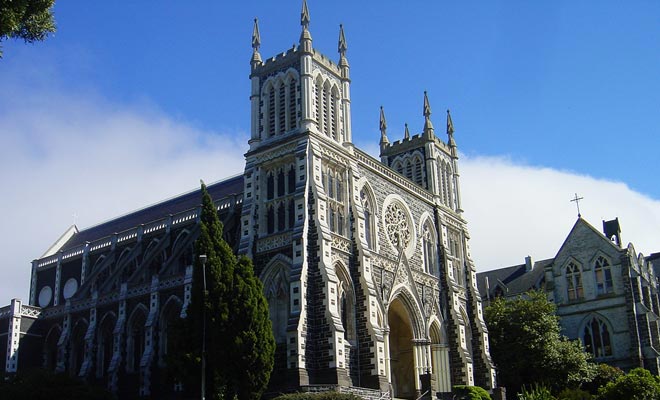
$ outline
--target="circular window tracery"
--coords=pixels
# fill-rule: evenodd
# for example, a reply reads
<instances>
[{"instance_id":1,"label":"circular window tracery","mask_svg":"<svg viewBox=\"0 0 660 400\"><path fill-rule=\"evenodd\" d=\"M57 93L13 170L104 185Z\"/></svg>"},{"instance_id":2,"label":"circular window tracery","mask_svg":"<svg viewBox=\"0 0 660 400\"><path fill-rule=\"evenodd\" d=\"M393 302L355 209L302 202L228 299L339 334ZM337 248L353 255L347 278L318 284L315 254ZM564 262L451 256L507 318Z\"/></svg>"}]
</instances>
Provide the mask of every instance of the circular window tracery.
<instances>
[{"instance_id":1,"label":"circular window tracery","mask_svg":"<svg viewBox=\"0 0 660 400\"><path fill-rule=\"evenodd\" d=\"M388 238L393 247L401 251L407 249L412 239L412 233L410 227L410 222L406 213L402 206L396 202L392 202L386 207L384 215L386 230Z\"/></svg>"}]
</instances>

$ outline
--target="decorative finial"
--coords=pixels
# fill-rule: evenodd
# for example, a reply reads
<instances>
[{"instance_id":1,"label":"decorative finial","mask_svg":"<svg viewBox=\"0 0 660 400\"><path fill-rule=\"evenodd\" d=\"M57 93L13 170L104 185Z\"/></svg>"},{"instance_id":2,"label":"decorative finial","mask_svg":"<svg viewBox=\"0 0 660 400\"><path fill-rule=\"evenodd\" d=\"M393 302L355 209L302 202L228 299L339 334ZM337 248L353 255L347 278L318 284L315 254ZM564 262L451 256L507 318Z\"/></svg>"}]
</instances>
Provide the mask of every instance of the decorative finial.
<instances>
[{"instance_id":1,"label":"decorative finial","mask_svg":"<svg viewBox=\"0 0 660 400\"><path fill-rule=\"evenodd\" d=\"M454 128L451 116L450 111L451 110L447 109L447 131L446 131L448 135L452 135L454 132Z\"/></svg>"},{"instance_id":2,"label":"decorative finial","mask_svg":"<svg viewBox=\"0 0 660 400\"><path fill-rule=\"evenodd\" d=\"M341 57L344 57L347 50L347 46L344 32L342 23L341 25L340 23L340 29L338 47L338 52L340 53Z\"/></svg>"},{"instance_id":3,"label":"decorative finial","mask_svg":"<svg viewBox=\"0 0 660 400\"><path fill-rule=\"evenodd\" d=\"M427 118L429 118L431 114L431 110L427 94L427 91L424 91L424 104L423 115Z\"/></svg>"},{"instance_id":4,"label":"decorative finial","mask_svg":"<svg viewBox=\"0 0 660 400\"><path fill-rule=\"evenodd\" d=\"M389 141L386 134L387 125L386 121L383 107L381 105L380 110L380 123L379 125L381 133L381 138L380 143L381 147L382 147L390 142Z\"/></svg>"},{"instance_id":5,"label":"decorative finial","mask_svg":"<svg viewBox=\"0 0 660 400\"><path fill-rule=\"evenodd\" d=\"M403 124L405 125L404 136L405 139L410 139L410 135L408 125L407 123Z\"/></svg>"},{"instance_id":6,"label":"decorative finial","mask_svg":"<svg viewBox=\"0 0 660 400\"><path fill-rule=\"evenodd\" d=\"M258 51L261 43L260 34L258 24L258 20L256 17L254 20L254 24L252 36L252 48L256 51Z\"/></svg>"},{"instance_id":7,"label":"decorative finial","mask_svg":"<svg viewBox=\"0 0 660 400\"><path fill-rule=\"evenodd\" d=\"M257 18L254 19L254 24L252 36L252 43L253 53L251 61L252 70L254 71L258 66L262 65L262 61L261 57L259 53L259 49L261 42L260 35Z\"/></svg>"},{"instance_id":8,"label":"decorative finial","mask_svg":"<svg viewBox=\"0 0 660 400\"><path fill-rule=\"evenodd\" d=\"M426 90L424 92L424 105L423 114L425 118L425 121L423 135L426 139L434 139L434 129L430 119L431 109Z\"/></svg>"},{"instance_id":9,"label":"decorative finial","mask_svg":"<svg viewBox=\"0 0 660 400\"><path fill-rule=\"evenodd\" d=\"M453 134L454 132L454 128L451 116L450 111L451 110L447 109L447 123L446 132L448 136L448 143L450 147L456 147L456 145Z\"/></svg>"},{"instance_id":10,"label":"decorative finial","mask_svg":"<svg viewBox=\"0 0 660 400\"><path fill-rule=\"evenodd\" d=\"M307 0L303 0L301 15L301 26L302 26L305 31L309 28L310 18L308 7L306 1Z\"/></svg>"}]
</instances>

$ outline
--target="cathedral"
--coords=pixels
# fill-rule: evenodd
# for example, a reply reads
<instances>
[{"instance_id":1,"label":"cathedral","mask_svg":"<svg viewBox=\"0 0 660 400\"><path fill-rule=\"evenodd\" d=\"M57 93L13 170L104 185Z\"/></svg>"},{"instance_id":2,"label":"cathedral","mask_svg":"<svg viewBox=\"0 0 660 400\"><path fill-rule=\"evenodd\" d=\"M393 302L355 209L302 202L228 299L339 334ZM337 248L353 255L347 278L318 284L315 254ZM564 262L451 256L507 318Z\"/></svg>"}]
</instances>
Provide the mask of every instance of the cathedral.
<instances>
[{"instance_id":1,"label":"cathedral","mask_svg":"<svg viewBox=\"0 0 660 400\"><path fill-rule=\"evenodd\" d=\"M302 390L340 390L371 398L412 398L450 392L453 385L476 385L493 390L495 379L466 222L462 216L457 149L451 115L446 114L446 139L435 134L428 95L423 96L423 130L412 135L406 128L400 140L389 141L384 110L380 110L380 161L352 144L350 78L346 39L340 25L337 63L313 47L308 7L303 0L299 44L269 59L260 56L260 31L255 19L250 66L251 133L243 174L207 186L224 224L224 237L237 254L249 256L264 286L277 347L268 393ZM26 305L16 298L0 311L0 348L6 346L0 365L6 373L37 366L68 373L106 387L119 395L165 397L183 388L165 385L165 361L168 350L168 325L186 315L192 283L193 244L199 232L200 194L197 190L83 230L72 227L39 259L33 261L30 294Z\"/></svg>"}]
</instances>

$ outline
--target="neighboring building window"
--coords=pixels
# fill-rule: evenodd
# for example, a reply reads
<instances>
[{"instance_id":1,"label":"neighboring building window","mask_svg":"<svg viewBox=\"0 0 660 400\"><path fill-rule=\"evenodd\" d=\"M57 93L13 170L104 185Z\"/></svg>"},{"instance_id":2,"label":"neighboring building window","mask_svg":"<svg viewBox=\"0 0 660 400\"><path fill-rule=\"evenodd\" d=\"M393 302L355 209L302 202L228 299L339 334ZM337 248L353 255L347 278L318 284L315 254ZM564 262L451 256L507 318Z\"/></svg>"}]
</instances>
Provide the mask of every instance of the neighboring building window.
<instances>
[{"instance_id":1,"label":"neighboring building window","mask_svg":"<svg viewBox=\"0 0 660 400\"><path fill-rule=\"evenodd\" d=\"M607 294L613 292L612 274L609 262L603 256L599 256L596 261L594 269L596 279L597 293L599 295Z\"/></svg>"},{"instance_id":2,"label":"neighboring building window","mask_svg":"<svg viewBox=\"0 0 660 400\"><path fill-rule=\"evenodd\" d=\"M587 352L592 354L594 358L598 358L610 356L612 355L612 351L609 331L605 322L595 316L594 318L585 325L583 336L583 343Z\"/></svg>"},{"instance_id":3,"label":"neighboring building window","mask_svg":"<svg viewBox=\"0 0 660 400\"><path fill-rule=\"evenodd\" d=\"M566 278L568 293L568 298L570 301L574 300L583 299L583 293L582 278L580 269L577 265L572 262L570 262L566 268Z\"/></svg>"}]
</instances>

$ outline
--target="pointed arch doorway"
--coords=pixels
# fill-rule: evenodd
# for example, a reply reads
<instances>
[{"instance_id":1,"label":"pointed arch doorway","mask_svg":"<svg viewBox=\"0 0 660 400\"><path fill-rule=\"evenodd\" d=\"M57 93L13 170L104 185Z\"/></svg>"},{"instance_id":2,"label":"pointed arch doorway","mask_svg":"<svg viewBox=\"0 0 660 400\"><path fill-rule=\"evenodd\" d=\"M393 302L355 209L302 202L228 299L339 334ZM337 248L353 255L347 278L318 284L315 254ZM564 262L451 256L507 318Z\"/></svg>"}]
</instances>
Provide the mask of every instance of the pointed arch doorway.
<instances>
[{"instance_id":1,"label":"pointed arch doorway","mask_svg":"<svg viewBox=\"0 0 660 400\"><path fill-rule=\"evenodd\" d=\"M390 370L393 397L400 398L414 399L416 394L415 361L413 347L413 333L412 322L410 314L402 301L398 297L391 302L388 311Z\"/></svg>"}]
</instances>

